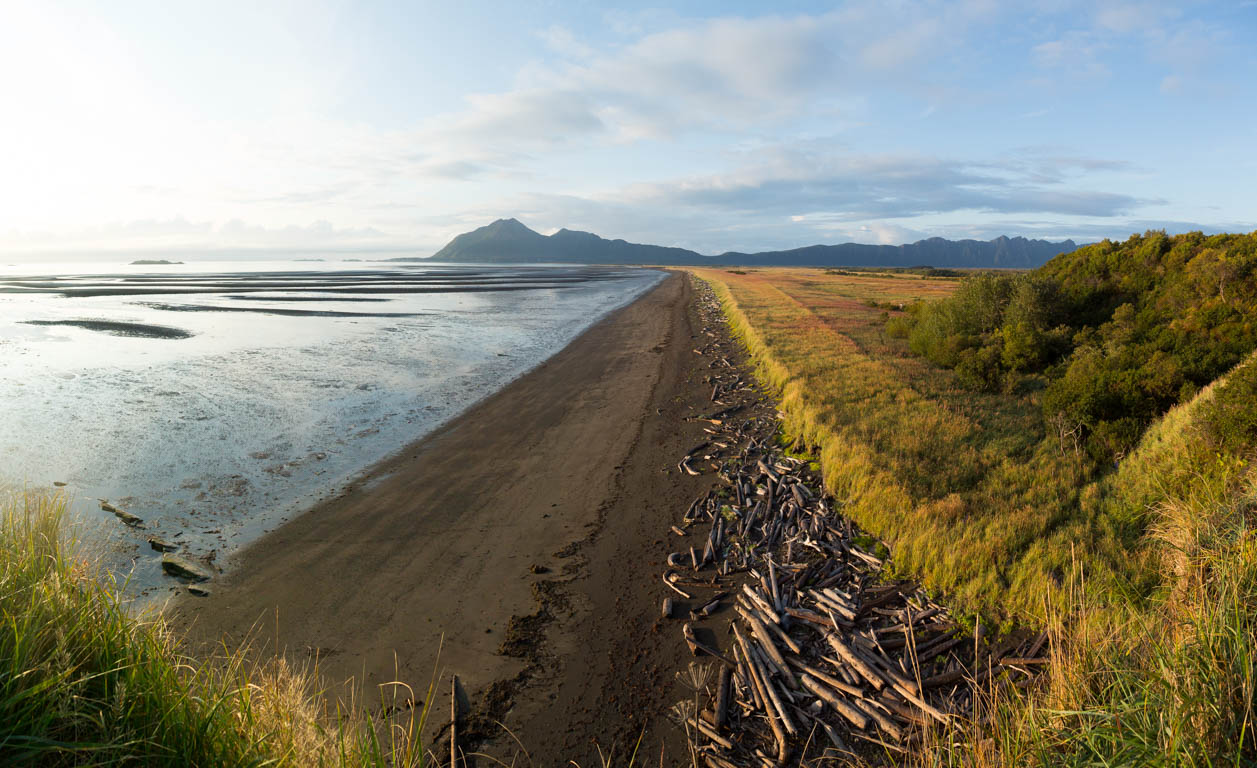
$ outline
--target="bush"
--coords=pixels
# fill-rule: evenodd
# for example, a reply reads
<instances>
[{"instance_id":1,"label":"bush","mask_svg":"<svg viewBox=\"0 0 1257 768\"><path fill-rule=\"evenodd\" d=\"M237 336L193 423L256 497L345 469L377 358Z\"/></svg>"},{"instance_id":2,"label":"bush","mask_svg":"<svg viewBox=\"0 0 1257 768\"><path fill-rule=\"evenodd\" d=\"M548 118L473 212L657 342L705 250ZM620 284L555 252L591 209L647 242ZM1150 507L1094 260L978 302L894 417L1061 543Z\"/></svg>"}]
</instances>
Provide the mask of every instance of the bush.
<instances>
[{"instance_id":1,"label":"bush","mask_svg":"<svg viewBox=\"0 0 1257 768\"><path fill-rule=\"evenodd\" d=\"M987 392L1021 374L1042 374L1049 382L1044 399L1045 422L1079 428L1090 455L1099 463L1114 459L1133 445L1142 429L1171 407L1187 400L1257 347L1257 234L1206 236L1196 233L1169 237L1163 232L1149 232L1120 244L1107 241L1060 256L1028 275L983 274L966 279L951 297L917 309L907 331L910 350L944 367L954 368L962 385ZM1252 428L1239 407L1217 423L1220 441L1238 440Z\"/></svg>"},{"instance_id":2,"label":"bush","mask_svg":"<svg viewBox=\"0 0 1257 768\"><path fill-rule=\"evenodd\" d=\"M913 325L913 320L910 316L902 315L889 317L886 322L886 332L889 337L899 339L907 339L911 332Z\"/></svg>"},{"instance_id":3,"label":"bush","mask_svg":"<svg viewBox=\"0 0 1257 768\"><path fill-rule=\"evenodd\" d=\"M1251 451L1253 446L1257 446L1257 366L1245 365L1231 374L1214 392L1214 397L1205 411L1203 422L1207 433L1219 451L1232 452Z\"/></svg>"}]
</instances>

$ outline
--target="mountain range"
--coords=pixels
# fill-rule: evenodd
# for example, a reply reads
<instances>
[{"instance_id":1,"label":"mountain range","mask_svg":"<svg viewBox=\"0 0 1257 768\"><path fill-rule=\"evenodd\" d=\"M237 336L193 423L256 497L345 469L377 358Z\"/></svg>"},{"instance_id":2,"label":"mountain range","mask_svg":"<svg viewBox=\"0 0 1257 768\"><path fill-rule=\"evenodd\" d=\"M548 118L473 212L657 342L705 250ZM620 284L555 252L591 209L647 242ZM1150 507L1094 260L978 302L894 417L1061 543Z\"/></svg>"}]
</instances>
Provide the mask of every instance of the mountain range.
<instances>
[{"instance_id":1,"label":"mountain range","mask_svg":"<svg viewBox=\"0 0 1257 768\"><path fill-rule=\"evenodd\" d=\"M731 252L707 256L688 249L631 243L621 239L609 240L592 233L565 229L544 236L513 218L499 220L469 232L458 235L432 257L432 261L484 263L563 263L688 266L701 265L742 266L906 267L925 266L960 268L1036 268L1058 254L1071 252L1078 247L1071 239L1059 242L1002 236L990 241L965 240L953 241L937 237L899 246L858 244L816 245L787 250L751 253Z\"/></svg>"}]
</instances>

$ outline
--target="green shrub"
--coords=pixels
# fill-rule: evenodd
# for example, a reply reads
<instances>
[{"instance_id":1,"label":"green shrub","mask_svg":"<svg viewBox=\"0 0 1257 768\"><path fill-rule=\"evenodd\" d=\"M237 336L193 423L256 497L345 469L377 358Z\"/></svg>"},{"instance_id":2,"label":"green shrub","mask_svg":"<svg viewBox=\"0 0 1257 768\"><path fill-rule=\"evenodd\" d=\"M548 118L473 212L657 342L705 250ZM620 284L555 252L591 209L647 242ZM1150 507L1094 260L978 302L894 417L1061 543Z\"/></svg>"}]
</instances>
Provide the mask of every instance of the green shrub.
<instances>
[{"instance_id":1,"label":"green shrub","mask_svg":"<svg viewBox=\"0 0 1257 768\"><path fill-rule=\"evenodd\" d=\"M950 297L918 309L908 330L909 349L955 371L962 385L986 392L1020 374L1043 374L1048 384L1044 399L1045 422L1077 426L1092 458L1103 464L1131 449L1143 428L1172 406L1186 401L1257 347L1257 234L1205 236L1198 232L1175 236L1152 231L1119 244L1107 241L1063 254L1029 275L983 274L966 279ZM1244 430L1238 412L1219 430Z\"/></svg>"},{"instance_id":2,"label":"green shrub","mask_svg":"<svg viewBox=\"0 0 1257 768\"><path fill-rule=\"evenodd\" d=\"M1257 366L1247 365L1236 370L1215 390L1213 399L1204 413L1203 422L1206 430L1218 450L1235 453L1250 450L1257 445Z\"/></svg>"}]
</instances>

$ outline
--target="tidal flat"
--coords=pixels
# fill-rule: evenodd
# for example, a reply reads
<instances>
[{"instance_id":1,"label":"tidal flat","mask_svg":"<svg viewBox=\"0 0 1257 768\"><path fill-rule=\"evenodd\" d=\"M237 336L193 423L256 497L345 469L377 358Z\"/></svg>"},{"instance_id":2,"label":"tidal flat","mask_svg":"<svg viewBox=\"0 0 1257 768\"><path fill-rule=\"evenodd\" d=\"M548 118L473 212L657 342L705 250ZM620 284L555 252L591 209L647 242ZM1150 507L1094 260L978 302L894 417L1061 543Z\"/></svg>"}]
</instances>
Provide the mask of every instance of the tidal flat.
<instances>
[{"instance_id":1,"label":"tidal flat","mask_svg":"<svg viewBox=\"0 0 1257 768\"><path fill-rule=\"evenodd\" d=\"M148 544L150 538L177 545L181 553L221 570L240 547L338 489L351 479L550 357L607 312L624 305L658 282L661 272L625 268L469 266L465 265L276 262L196 262L180 265L25 265L0 270L0 396L6 404L6 418L0 421L0 482L32 486L62 483L75 511L106 543L108 565L137 595L159 596L175 585L161 576L161 554ZM143 521L127 526L101 506L102 499ZM294 302L318 302L307 309Z\"/></svg>"}]
</instances>

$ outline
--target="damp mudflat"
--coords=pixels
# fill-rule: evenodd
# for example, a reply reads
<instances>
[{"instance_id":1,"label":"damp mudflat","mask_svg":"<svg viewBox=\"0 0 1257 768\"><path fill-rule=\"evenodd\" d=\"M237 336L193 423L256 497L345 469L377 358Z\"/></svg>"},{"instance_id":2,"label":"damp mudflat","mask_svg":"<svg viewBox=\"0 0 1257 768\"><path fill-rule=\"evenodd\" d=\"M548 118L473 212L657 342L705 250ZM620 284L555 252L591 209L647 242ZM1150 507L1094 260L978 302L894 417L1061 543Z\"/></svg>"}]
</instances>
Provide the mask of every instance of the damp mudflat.
<instances>
[{"instance_id":1,"label":"damp mudflat","mask_svg":"<svg viewBox=\"0 0 1257 768\"><path fill-rule=\"evenodd\" d=\"M161 576L160 554L147 543L151 536L178 545L181 553L224 568L233 552L551 356L604 315L632 300L657 283L662 273L647 270L593 267L492 267L421 264L279 262L204 262L175 265L0 265L0 483L35 487L60 483L115 573L130 580L131 593L158 596L177 585ZM143 520L142 527L130 527L100 505L102 499Z\"/></svg>"}]
</instances>

